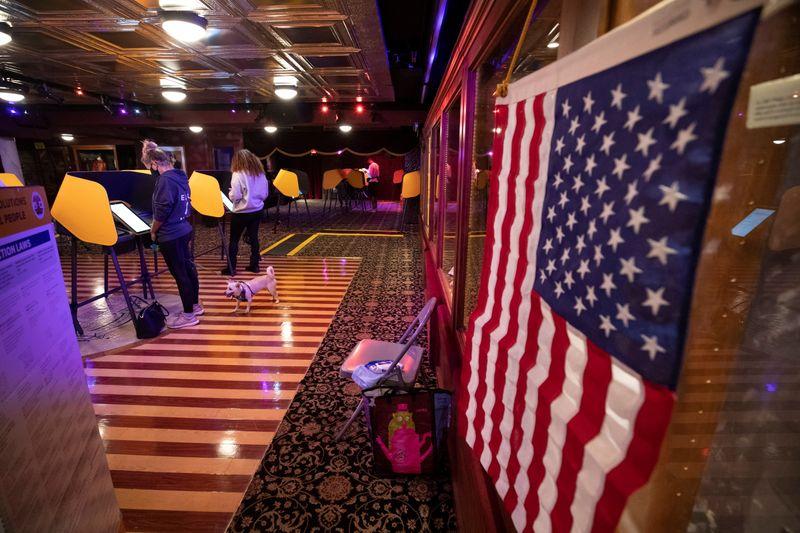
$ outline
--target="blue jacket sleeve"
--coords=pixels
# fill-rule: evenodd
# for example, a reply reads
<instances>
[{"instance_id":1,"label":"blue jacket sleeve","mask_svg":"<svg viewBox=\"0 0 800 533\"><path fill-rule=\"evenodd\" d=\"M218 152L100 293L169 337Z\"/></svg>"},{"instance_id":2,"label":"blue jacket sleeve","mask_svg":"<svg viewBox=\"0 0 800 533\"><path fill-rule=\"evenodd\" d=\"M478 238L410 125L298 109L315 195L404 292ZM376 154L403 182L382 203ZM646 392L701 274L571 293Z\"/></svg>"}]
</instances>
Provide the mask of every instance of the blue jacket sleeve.
<instances>
[{"instance_id":1,"label":"blue jacket sleeve","mask_svg":"<svg viewBox=\"0 0 800 533\"><path fill-rule=\"evenodd\" d=\"M177 200L173 184L167 179L158 179L154 193L153 199L154 219L162 222L166 222L172 212L176 200Z\"/></svg>"}]
</instances>

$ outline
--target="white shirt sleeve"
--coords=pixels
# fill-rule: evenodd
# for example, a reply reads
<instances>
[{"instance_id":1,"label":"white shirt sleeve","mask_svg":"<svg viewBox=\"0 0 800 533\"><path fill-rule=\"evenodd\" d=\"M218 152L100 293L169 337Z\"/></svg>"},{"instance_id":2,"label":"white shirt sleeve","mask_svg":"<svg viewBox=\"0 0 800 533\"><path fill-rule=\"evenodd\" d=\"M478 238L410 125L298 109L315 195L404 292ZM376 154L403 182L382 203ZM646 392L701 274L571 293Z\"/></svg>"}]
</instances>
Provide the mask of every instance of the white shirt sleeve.
<instances>
[{"instance_id":1,"label":"white shirt sleeve","mask_svg":"<svg viewBox=\"0 0 800 533\"><path fill-rule=\"evenodd\" d=\"M231 180L231 187L228 195L232 202L236 203L243 198L242 181L244 177L241 173L237 172L233 172Z\"/></svg>"}]
</instances>

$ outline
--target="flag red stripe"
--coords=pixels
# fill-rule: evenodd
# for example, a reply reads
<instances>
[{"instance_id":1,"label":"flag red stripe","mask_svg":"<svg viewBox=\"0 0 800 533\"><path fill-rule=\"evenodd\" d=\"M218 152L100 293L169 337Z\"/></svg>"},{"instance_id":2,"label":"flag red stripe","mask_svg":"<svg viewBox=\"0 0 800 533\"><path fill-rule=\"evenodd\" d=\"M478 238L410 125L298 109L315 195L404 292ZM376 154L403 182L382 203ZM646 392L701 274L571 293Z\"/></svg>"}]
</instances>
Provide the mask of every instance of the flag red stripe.
<instances>
[{"instance_id":1,"label":"flag red stripe","mask_svg":"<svg viewBox=\"0 0 800 533\"><path fill-rule=\"evenodd\" d=\"M531 294L522 295L523 278L531 266L528 255L528 243L533 227L533 213L531 207L534 199L535 183L539 173L539 149L544 128L544 112L543 108L544 94L536 96L532 103L532 112L534 123L534 131L529 147L528 159L529 163L527 174L518 178L524 180L525 188L525 207L518 245L519 255L513 282L514 291L508 309L518 312L509 312L509 327L506 334L498 343L498 353L494 384L497 397L489 415L494 422L488 446L492 452L492 460L487 471L494 480L499 474L500 466L497 453L499 449L501 437L500 425L506 408L503 401L505 387L519 386L519 374L517 378L517 385L507 382L509 350L517 341L519 333L518 310L523 297L530 298Z\"/></svg>"},{"instance_id":2,"label":"flag red stripe","mask_svg":"<svg viewBox=\"0 0 800 533\"><path fill-rule=\"evenodd\" d=\"M595 511L592 527L592 532L611 532L616 528L628 497L648 480L658 460L660 448L670 420L675 397L668 389L645 381L644 386L645 399L637 415L633 437L623 461L607 474L603 493L595 506Z\"/></svg>"},{"instance_id":3,"label":"flag red stripe","mask_svg":"<svg viewBox=\"0 0 800 533\"><path fill-rule=\"evenodd\" d=\"M501 224L500 240L507 252L510 235L510 228L517 214L515 210L516 204L516 193L514 185L514 180L519 172L521 142L525 126L524 107L525 101L520 101L515 106L516 122L513 134L511 148L511 164L508 176L508 183L506 203L507 208ZM492 363L486 359L491 332L497 328L500 318L506 311L501 304L501 297L504 285L503 281L506 271L509 267L508 262L500 259L493 304L490 317L482 329L477 355L480 361L487 365ZM480 377L475 396L475 401L477 406L475 418L473 422L476 434L480 434L486 415L482 405L487 392L487 371L479 372ZM477 438L473 447L474 455L480 457L486 444L483 438Z\"/></svg>"},{"instance_id":4,"label":"flag red stripe","mask_svg":"<svg viewBox=\"0 0 800 533\"><path fill-rule=\"evenodd\" d=\"M562 463L556 482L558 496L551 513L551 522L558 525L559 530L569 531L572 526L572 517L570 509L574 496L578 474L582 468L586 444L598 435L603 424L608 387L612 379L611 360L609 356L595 345L587 340L587 365L584 371L582 384L583 392L579 412L568 422L566 437L562 453Z\"/></svg>"},{"instance_id":5,"label":"flag red stripe","mask_svg":"<svg viewBox=\"0 0 800 533\"><path fill-rule=\"evenodd\" d=\"M519 422L528 406L525 400L527 392L527 376L537 363L538 349L538 333L541 327L543 318L539 295L533 294L530 313L527 326L529 332L524 349L523 356L520 361L519 380L513 404L513 418L515 422L510 439L511 450L518 450L523 444L523 430ZM515 484L518 475L526 475L525 472L520 473L519 454L512 453L507 470L510 488L504 499L505 508L510 511L516 508L518 500Z\"/></svg>"},{"instance_id":6,"label":"flag red stripe","mask_svg":"<svg viewBox=\"0 0 800 533\"><path fill-rule=\"evenodd\" d=\"M482 282L479 289L478 298L478 304L471 316L468 324L466 356L462 364L460 393L457 399L457 410L459 414L458 432L463 438L466 434L468 424L467 413L467 407L469 403L469 392L467 386L470 380L471 372L470 359L478 355L471 353L471 342L474 332L476 318L485 311L488 294L488 283ZM496 135L493 142L493 157L494 163L489 188L489 196L487 221L494 221L499 201L499 193L498 178L501 168L503 157L503 135ZM495 239L493 226L487 226L487 233L484 246L481 277L484 281L488 279ZM495 106L495 125L505 132L507 127L509 109L507 105ZM480 366L476 372L480 376ZM480 365L480 357L477 362Z\"/></svg>"},{"instance_id":7,"label":"flag red stripe","mask_svg":"<svg viewBox=\"0 0 800 533\"><path fill-rule=\"evenodd\" d=\"M530 489L526 497L524 507L528 511L527 518L528 527L531 528L538 514L539 506L538 488L544 478L545 470L543 461L548 441L548 432L551 421L551 405L561 394L566 373L566 353L570 345L567 333L567 325L564 319L550 310L555 327L555 331L551 351L551 362L549 374L540 387L538 393L538 401L535 420L536 424L532 441L534 456L526 474L530 482Z\"/></svg>"}]
</instances>

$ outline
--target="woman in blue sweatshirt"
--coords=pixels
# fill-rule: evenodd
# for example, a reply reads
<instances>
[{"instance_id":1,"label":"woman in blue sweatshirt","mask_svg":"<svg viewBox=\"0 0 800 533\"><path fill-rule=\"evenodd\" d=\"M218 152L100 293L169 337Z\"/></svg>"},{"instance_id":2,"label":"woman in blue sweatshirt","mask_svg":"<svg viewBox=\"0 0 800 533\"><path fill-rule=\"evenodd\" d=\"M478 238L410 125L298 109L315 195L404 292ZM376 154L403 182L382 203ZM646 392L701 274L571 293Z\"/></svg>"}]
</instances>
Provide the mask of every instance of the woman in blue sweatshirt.
<instances>
[{"instance_id":1,"label":"woman in blue sweatshirt","mask_svg":"<svg viewBox=\"0 0 800 533\"><path fill-rule=\"evenodd\" d=\"M151 239L157 244L169 270L176 282L183 307L183 313L168 318L167 327L177 329L193 326L199 323L198 316L203 314L204 310L199 302L199 280L192 253L189 245L192 235L192 226L187 220L190 214L190 192L187 175L182 171L174 168L172 155L158 148L154 142L145 141L142 152L142 161L150 170L158 173L152 199L153 213L153 223L151 229Z\"/></svg>"}]
</instances>

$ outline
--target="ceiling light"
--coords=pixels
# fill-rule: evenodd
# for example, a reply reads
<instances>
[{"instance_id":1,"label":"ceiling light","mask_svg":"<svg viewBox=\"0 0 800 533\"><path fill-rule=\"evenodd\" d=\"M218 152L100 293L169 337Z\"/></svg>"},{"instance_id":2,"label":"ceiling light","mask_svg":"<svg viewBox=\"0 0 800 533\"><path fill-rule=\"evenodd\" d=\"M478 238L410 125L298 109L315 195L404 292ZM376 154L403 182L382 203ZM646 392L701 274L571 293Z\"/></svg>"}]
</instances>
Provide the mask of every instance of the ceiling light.
<instances>
[{"instance_id":1,"label":"ceiling light","mask_svg":"<svg viewBox=\"0 0 800 533\"><path fill-rule=\"evenodd\" d=\"M62 140L67 142L71 142L74 140L74 136L72 134L66 133L62 133L60 136Z\"/></svg>"},{"instance_id":2,"label":"ceiling light","mask_svg":"<svg viewBox=\"0 0 800 533\"><path fill-rule=\"evenodd\" d=\"M203 131L203 127L201 126L189 126L189 130L193 133L199 133Z\"/></svg>"},{"instance_id":3,"label":"ceiling light","mask_svg":"<svg viewBox=\"0 0 800 533\"><path fill-rule=\"evenodd\" d=\"M83 89L79 86L75 88L75 94L78 96L83 96L84 94L84 93Z\"/></svg>"},{"instance_id":4,"label":"ceiling light","mask_svg":"<svg viewBox=\"0 0 800 533\"><path fill-rule=\"evenodd\" d=\"M9 23L5 22L0 22L0 46L5 45L12 41L11 31L11 27Z\"/></svg>"},{"instance_id":5,"label":"ceiling light","mask_svg":"<svg viewBox=\"0 0 800 533\"><path fill-rule=\"evenodd\" d=\"M323 114L327 114L329 111L329 107L327 104L323 104L321 107L321 111Z\"/></svg>"},{"instance_id":6,"label":"ceiling light","mask_svg":"<svg viewBox=\"0 0 800 533\"><path fill-rule=\"evenodd\" d=\"M344 133L347 133L351 131L352 130L352 126L348 124L340 124L339 126L339 130Z\"/></svg>"},{"instance_id":7,"label":"ceiling light","mask_svg":"<svg viewBox=\"0 0 800 533\"><path fill-rule=\"evenodd\" d=\"M264 127L264 129L266 132L271 134L276 132L278 128L276 126L272 125L268 125Z\"/></svg>"},{"instance_id":8,"label":"ceiling light","mask_svg":"<svg viewBox=\"0 0 800 533\"><path fill-rule=\"evenodd\" d=\"M170 102L175 103L181 102L186 99L187 95L185 91L181 88L177 87L163 87L161 93L164 98Z\"/></svg>"},{"instance_id":9,"label":"ceiling light","mask_svg":"<svg viewBox=\"0 0 800 533\"><path fill-rule=\"evenodd\" d=\"M363 97L361 96L357 96L356 98L356 102L361 102L363 101Z\"/></svg>"},{"instance_id":10,"label":"ceiling light","mask_svg":"<svg viewBox=\"0 0 800 533\"><path fill-rule=\"evenodd\" d=\"M357 104L355 108L355 112L358 114L362 114L363 113L365 108L364 107L362 104Z\"/></svg>"},{"instance_id":11,"label":"ceiling light","mask_svg":"<svg viewBox=\"0 0 800 533\"><path fill-rule=\"evenodd\" d=\"M289 100L294 98L297 96L298 92L296 88L298 84L297 79L293 76L274 76L273 81L275 88L274 93L280 98L284 100Z\"/></svg>"},{"instance_id":12,"label":"ceiling light","mask_svg":"<svg viewBox=\"0 0 800 533\"><path fill-rule=\"evenodd\" d=\"M190 11L165 11L161 13L162 21L162 27L168 34L174 38L184 42L193 42L197 41L205 36L208 23L207 19Z\"/></svg>"},{"instance_id":13,"label":"ceiling light","mask_svg":"<svg viewBox=\"0 0 800 533\"><path fill-rule=\"evenodd\" d=\"M275 92L276 96L284 100L291 100L297 96L297 89L290 87L276 87Z\"/></svg>"},{"instance_id":14,"label":"ceiling light","mask_svg":"<svg viewBox=\"0 0 800 533\"><path fill-rule=\"evenodd\" d=\"M5 102L16 103L25 99L26 87L18 83L12 82L0 82L0 99L7 101Z\"/></svg>"},{"instance_id":15,"label":"ceiling light","mask_svg":"<svg viewBox=\"0 0 800 533\"><path fill-rule=\"evenodd\" d=\"M778 145L784 144L787 141L785 140L787 139L783 138L772 139L773 144Z\"/></svg>"},{"instance_id":16,"label":"ceiling light","mask_svg":"<svg viewBox=\"0 0 800 533\"><path fill-rule=\"evenodd\" d=\"M328 98L325 96L323 96L321 100L323 103L327 103L328 102Z\"/></svg>"},{"instance_id":17,"label":"ceiling light","mask_svg":"<svg viewBox=\"0 0 800 533\"><path fill-rule=\"evenodd\" d=\"M556 41L555 41L547 44L547 48L550 49L554 49L559 47L559 43Z\"/></svg>"}]
</instances>

